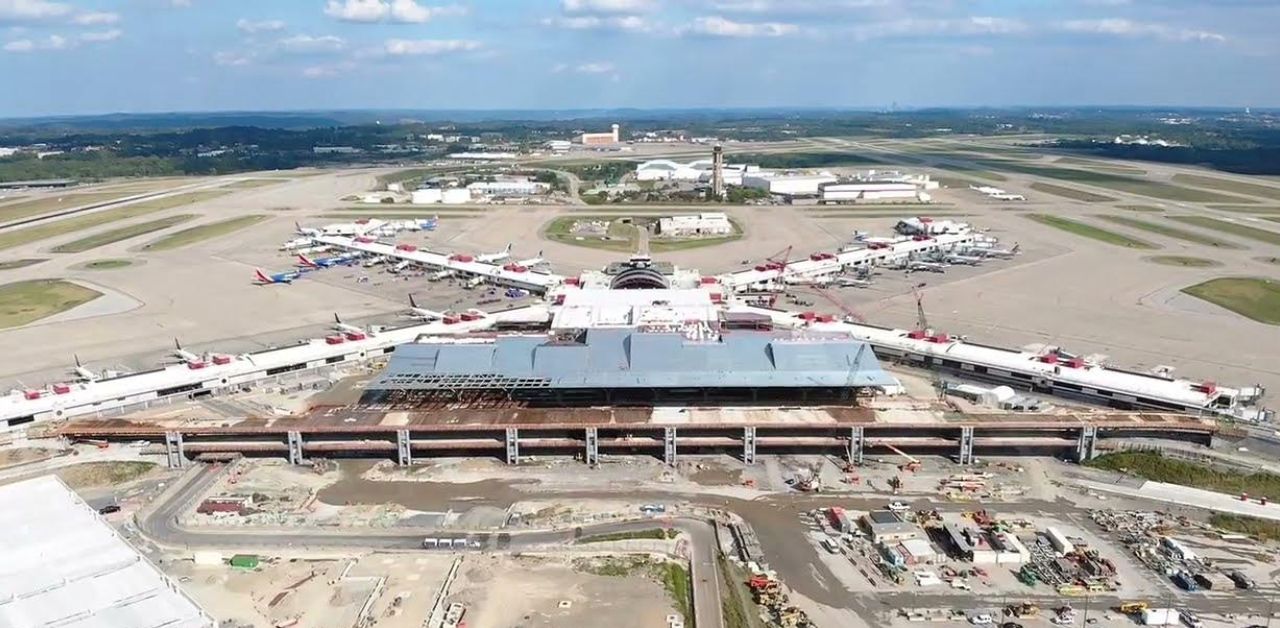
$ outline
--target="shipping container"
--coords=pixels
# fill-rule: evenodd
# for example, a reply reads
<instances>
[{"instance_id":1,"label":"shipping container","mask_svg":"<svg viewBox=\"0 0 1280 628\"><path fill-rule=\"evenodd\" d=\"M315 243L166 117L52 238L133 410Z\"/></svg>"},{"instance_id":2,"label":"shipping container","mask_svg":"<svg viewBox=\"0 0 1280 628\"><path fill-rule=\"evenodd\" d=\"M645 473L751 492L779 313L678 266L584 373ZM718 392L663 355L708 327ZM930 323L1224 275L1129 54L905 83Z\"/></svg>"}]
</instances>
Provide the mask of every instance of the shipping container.
<instances>
[{"instance_id":1,"label":"shipping container","mask_svg":"<svg viewBox=\"0 0 1280 628\"><path fill-rule=\"evenodd\" d=\"M230 560L230 565L234 567L245 569L256 569L259 565L259 558L257 555L241 554L236 554Z\"/></svg>"}]
</instances>

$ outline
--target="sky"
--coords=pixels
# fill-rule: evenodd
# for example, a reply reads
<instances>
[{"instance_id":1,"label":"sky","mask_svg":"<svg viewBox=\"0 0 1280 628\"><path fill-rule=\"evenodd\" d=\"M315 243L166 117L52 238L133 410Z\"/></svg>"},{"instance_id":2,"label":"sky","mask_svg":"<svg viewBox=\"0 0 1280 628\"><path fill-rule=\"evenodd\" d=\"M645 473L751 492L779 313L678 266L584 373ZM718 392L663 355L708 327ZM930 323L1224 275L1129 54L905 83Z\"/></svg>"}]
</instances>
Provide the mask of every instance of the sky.
<instances>
[{"instance_id":1,"label":"sky","mask_svg":"<svg viewBox=\"0 0 1280 628\"><path fill-rule=\"evenodd\" d=\"M1280 0L0 0L0 117L126 112L363 109L527 109L789 107L876 107L1114 105L1266 107L1280 104Z\"/></svg>"}]
</instances>

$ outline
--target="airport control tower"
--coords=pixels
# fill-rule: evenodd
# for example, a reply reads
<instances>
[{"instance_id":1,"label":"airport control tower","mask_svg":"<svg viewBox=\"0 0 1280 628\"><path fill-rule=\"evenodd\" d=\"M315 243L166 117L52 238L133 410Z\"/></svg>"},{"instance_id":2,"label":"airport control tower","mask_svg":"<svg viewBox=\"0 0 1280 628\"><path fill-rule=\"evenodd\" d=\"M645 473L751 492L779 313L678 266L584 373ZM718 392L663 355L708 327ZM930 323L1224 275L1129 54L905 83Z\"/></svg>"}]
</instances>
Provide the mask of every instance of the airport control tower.
<instances>
[{"instance_id":1,"label":"airport control tower","mask_svg":"<svg viewBox=\"0 0 1280 628\"><path fill-rule=\"evenodd\" d=\"M716 144L713 149L712 195L716 199L723 199L725 194L724 177L723 178L724 162L723 149L722 145Z\"/></svg>"}]
</instances>

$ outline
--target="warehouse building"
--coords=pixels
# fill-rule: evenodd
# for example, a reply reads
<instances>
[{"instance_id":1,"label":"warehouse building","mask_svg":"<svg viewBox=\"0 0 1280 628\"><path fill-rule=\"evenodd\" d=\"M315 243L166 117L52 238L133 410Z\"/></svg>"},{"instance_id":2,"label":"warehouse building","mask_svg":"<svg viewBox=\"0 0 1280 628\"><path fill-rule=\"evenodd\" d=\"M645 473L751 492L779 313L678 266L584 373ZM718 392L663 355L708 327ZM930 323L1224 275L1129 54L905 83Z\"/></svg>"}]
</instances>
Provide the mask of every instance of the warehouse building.
<instances>
[{"instance_id":1,"label":"warehouse building","mask_svg":"<svg viewBox=\"0 0 1280 628\"><path fill-rule=\"evenodd\" d=\"M836 176L828 174L793 174L766 172L745 173L741 181L743 186L766 191L774 195L790 197L819 197L822 186L839 182Z\"/></svg>"},{"instance_id":2,"label":"warehouse building","mask_svg":"<svg viewBox=\"0 0 1280 628\"><path fill-rule=\"evenodd\" d=\"M659 220L657 233L664 236L675 237L714 236L726 236L732 234L733 226L726 214L722 212L706 212L698 214L664 217Z\"/></svg>"},{"instance_id":3,"label":"warehouse building","mask_svg":"<svg viewBox=\"0 0 1280 628\"><path fill-rule=\"evenodd\" d=\"M470 203L472 199L472 193L470 189L462 188L421 188L411 193L411 204L463 204Z\"/></svg>"},{"instance_id":4,"label":"warehouse building","mask_svg":"<svg viewBox=\"0 0 1280 628\"><path fill-rule=\"evenodd\" d=\"M49 475L0 487L0 525L5 530L6 548L4 564L0 567L0 627L68 627L97 628L160 626L168 628L214 628L215 622L181 588L116 533L113 527L55 476Z\"/></svg>"},{"instance_id":5,"label":"warehouse building","mask_svg":"<svg viewBox=\"0 0 1280 628\"><path fill-rule=\"evenodd\" d=\"M580 143L585 146L605 146L617 144L620 140L620 126L617 124L613 124L609 133L583 133L580 137Z\"/></svg>"},{"instance_id":6,"label":"warehouse building","mask_svg":"<svg viewBox=\"0 0 1280 628\"><path fill-rule=\"evenodd\" d=\"M908 522L897 513L886 510L872 511L861 517L859 522L863 529L874 543L893 543L922 537L922 530L917 526Z\"/></svg>"},{"instance_id":7,"label":"warehouse building","mask_svg":"<svg viewBox=\"0 0 1280 628\"><path fill-rule=\"evenodd\" d=\"M493 181L478 181L467 185L467 189L473 196L530 196L547 193L551 188L548 184L534 181L524 178L514 178L512 179L500 179Z\"/></svg>"},{"instance_id":8,"label":"warehouse building","mask_svg":"<svg viewBox=\"0 0 1280 628\"><path fill-rule=\"evenodd\" d=\"M896 202L927 203L933 200L928 193L918 189L916 185L909 183L863 182L835 183L821 186L821 199L823 203Z\"/></svg>"}]
</instances>

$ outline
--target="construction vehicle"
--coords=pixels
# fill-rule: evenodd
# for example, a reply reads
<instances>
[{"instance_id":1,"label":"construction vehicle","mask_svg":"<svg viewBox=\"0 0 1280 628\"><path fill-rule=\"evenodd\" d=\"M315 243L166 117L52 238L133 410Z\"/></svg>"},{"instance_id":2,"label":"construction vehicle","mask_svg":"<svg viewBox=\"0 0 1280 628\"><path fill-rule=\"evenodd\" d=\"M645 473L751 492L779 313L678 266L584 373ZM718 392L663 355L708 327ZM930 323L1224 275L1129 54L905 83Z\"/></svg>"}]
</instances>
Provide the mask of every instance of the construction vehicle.
<instances>
[{"instance_id":1,"label":"construction vehicle","mask_svg":"<svg viewBox=\"0 0 1280 628\"><path fill-rule=\"evenodd\" d=\"M885 446L895 453L901 456L907 460L906 463L898 467L900 471L912 472L916 472L920 470L922 466L920 461L916 458L906 453L892 444L884 443Z\"/></svg>"},{"instance_id":2,"label":"construction vehicle","mask_svg":"<svg viewBox=\"0 0 1280 628\"><path fill-rule=\"evenodd\" d=\"M1140 613L1150 608L1149 604L1145 602L1130 602L1119 605L1116 610L1122 614L1129 615Z\"/></svg>"},{"instance_id":3,"label":"construction vehicle","mask_svg":"<svg viewBox=\"0 0 1280 628\"><path fill-rule=\"evenodd\" d=\"M1027 619L1034 618L1038 616L1040 612L1040 608L1034 604L1025 601L1024 603L1011 605L1005 608L1005 614L1015 618Z\"/></svg>"}]
</instances>

